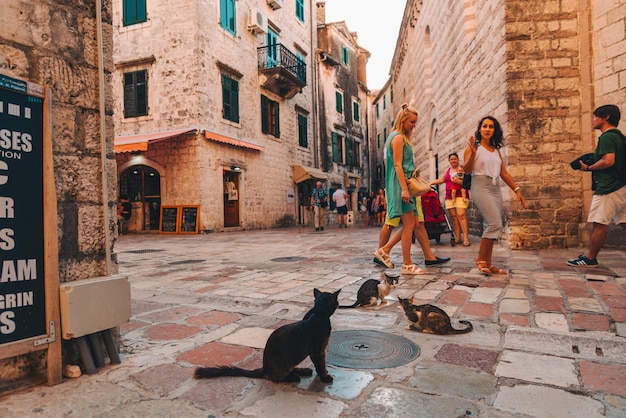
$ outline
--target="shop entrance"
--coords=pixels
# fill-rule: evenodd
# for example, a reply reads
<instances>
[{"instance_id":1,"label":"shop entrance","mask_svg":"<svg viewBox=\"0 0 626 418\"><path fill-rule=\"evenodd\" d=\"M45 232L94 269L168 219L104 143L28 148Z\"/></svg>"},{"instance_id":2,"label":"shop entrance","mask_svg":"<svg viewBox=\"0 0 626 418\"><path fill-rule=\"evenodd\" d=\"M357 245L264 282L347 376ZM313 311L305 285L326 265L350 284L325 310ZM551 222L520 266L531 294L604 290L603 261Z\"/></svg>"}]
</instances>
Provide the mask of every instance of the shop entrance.
<instances>
[{"instance_id":1,"label":"shop entrance","mask_svg":"<svg viewBox=\"0 0 626 418\"><path fill-rule=\"evenodd\" d=\"M223 176L223 183L224 191L223 195L224 203L224 227L240 227L240 220L239 193L240 173L236 171L226 171L225 169Z\"/></svg>"},{"instance_id":2,"label":"shop entrance","mask_svg":"<svg viewBox=\"0 0 626 418\"><path fill-rule=\"evenodd\" d=\"M139 216L144 219L140 224L143 230L159 230L159 218L161 202L160 185L160 175L156 169L143 165L136 165L128 168L121 174L119 182L119 190L120 196L124 195L128 196L133 207L133 211L138 213L134 213L130 216Z\"/></svg>"}]
</instances>

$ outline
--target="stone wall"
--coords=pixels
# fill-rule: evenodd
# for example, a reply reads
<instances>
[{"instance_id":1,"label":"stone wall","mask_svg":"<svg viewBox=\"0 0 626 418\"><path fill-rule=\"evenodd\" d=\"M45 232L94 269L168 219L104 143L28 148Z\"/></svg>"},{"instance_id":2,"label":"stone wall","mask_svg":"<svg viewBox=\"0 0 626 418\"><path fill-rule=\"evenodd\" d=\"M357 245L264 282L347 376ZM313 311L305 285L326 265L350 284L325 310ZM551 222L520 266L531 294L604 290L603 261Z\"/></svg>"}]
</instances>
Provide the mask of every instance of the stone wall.
<instances>
[{"instance_id":1,"label":"stone wall","mask_svg":"<svg viewBox=\"0 0 626 418\"><path fill-rule=\"evenodd\" d=\"M409 0L392 65L392 75L397 106L401 103L414 101L421 114L413 140L417 165L432 178L440 176L447 167L447 155L451 152L462 154L481 117L490 114L501 122L505 135L505 146L500 150L512 175L523 191L527 207L523 211L508 188L503 185L506 233L504 237L511 248L561 248L577 246L586 240L580 232L584 225L591 195L588 175L571 171L568 162L582 153L592 150L598 133L592 131L590 123L592 110L601 104L614 103L624 109L624 53L626 49L624 22L626 7L624 1L595 1L579 0L543 2L488 0L470 0L451 2ZM476 210L470 207L469 216L473 233L480 233L482 221Z\"/></svg>"},{"instance_id":2,"label":"stone wall","mask_svg":"<svg viewBox=\"0 0 626 418\"><path fill-rule=\"evenodd\" d=\"M49 87L51 91L53 157L58 206L59 280L65 282L116 273L117 265L109 263L107 243L112 248L115 219L116 181L113 155L112 96L109 82L112 70L111 3L104 2L102 17L103 21L102 39L105 80L105 138L101 134L99 59L96 2L35 1L3 0L0 16L0 74L26 80ZM44 359L40 352L0 362L0 382L7 383L24 377L42 373ZM106 155L101 154L104 140Z\"/></svg>"}]
</instances>

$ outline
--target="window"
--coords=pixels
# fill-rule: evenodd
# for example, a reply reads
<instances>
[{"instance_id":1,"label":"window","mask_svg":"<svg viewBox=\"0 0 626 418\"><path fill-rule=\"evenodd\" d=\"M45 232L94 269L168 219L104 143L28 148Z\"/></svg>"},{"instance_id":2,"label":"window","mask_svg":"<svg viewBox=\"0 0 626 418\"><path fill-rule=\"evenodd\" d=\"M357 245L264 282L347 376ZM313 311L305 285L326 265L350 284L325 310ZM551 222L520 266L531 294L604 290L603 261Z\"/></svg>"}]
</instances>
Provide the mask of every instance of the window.
<instances>
[{"instance_id":1,"label":"window","mask_svg":"<svg viewBox=\"0 0 626 418\"><path fill-rule=\"evenodd\" d=\"M340 163L344 163L343 154L343 137L339 136L337 133L333 132L332 135L332 157L333 162Z\"/></svg>"},{"instance_id":2,"label":"window","mask_svg":"<svg viewBox=\"0 0 626 418\"><path fill-rule=\"evenodd\" d=\"M296 16L298 19L299 20L304 23L304 0L296 0Z\"/></svg>"},{"instance_id":3,"label":"window","mask_svg":"<svg viewBox=\"0 0 626 418\"><path fill-rule=\"evenodd\" d=\"M222 74L222 91L223 113L223 118L238 123L239 121L239 113L238 90L238 81L229 77L229 76Z\"/></svg>"},{"instance_id":4,"label":"window","mask_svg":"<svg viewBox=\"0 0 626 418\"><path fill-rule=\"evenodd\" d=\"M343 113L343 95L340 91L336 91L336 111L341 114Z\"/></svg>"},{"instance_id":5,"label":"window","mask_svg":"<svg viewBox=\"0 0 626 418\"><path fill-rule=\"evenodd\" d=\"M129 118L148 115L147 80L147 70L141 70L139 71L124 73L124 117Z\"/></svg>"},{"instance_id":6,"label":"window","mask_svg":"<svg viewBox=\"0 0 626 418\"><path fill-rule=\"evenodd\" d=\"M342 63L347 66L349 65L349 52L346 46L344 45L342 45Z\"/></svg>"},{"instance_id":7,"label":"window","mask_svg":"<svg viewBox=\"0 0 626 418\"><path fill-rule=\"evenodd\" d=\"M358 167L360 166L360 148L361 144L359 142L355 141L354 140L353 147L353 155L352 160L353 166Z\"/></svg>"},{"instance_id":8,"label":"window","mask_svg":"<svg viewBox=\"0 0 626 418\"><path fill-rule=\"evenodd\" d=\"M232 34L236 34L236 13L235 0L220 0L220 26Z\"/></svg>"},{"instance_id":9,"label":"window","mask_svg":"<svg viewBox=\"0 0 626 418\"><path fill-rule=\"evenodd\" d=\"M381 146L381 134L377 134L377 148L380 148Z\"/></svg>"},{"instance_id":10,"label":"window","mask_svg":"<svg viewBox=\"0 0 626 418\"><path fill-rule=\"evenodd\" d=\"M377 103L375 107L376 115L377 120L379 117L379 103Z\"/></svg>"},{"instance_id":11,"label":"window","mask_svg":"<svg viewBox=\"0 0 626 418\"><path fill-rule=\"evenodd\" d=\"M278 37L276 33L270 28L268 28L266 39L266 45L267 49L266 58L266 62L267 68L275 68L278 64Z\"/></svg>"},{"instance_id":12,"label":"window","mask_svg":"<svg viewBox=\"0 0 626 418\"><path fill-rule=\"evenodd\" d=\"M391 84L390 87L390 103L393 103L393 84Z\"/></svg>"},{"instance_id":13,"label":"window","mask_svg":"<svg viewBox=\"0 0 626 418\"><path fill-rule=\"evenodd\" d=\"M352 141L346 138L345 141L345 161L346 165L352 165Z\"/></svg>"},{"instance_id":14,"label":"window","mask_svg":"<svg viewBox=\"0 0 626 418\"><path fill-rule=\"evenodd\" d=\"M298 114L298 132L299 146L306 148L308 147L308 131L307 126L308 122L307 117L301 114Z\"/></svg>"},{"instance_id":15,"label":"window","mask_svg":"<svg viewBox=\"0 0 626 418\"><path fill-rule=\"evenodd\" d=\"M263 133L272 135L277 138L281 137L280 136L279 127L279 104L263 95L261 97L261 106L262 128Z\"/></svg>"},{"instance_id":16,"label":"window","mask_svg":"<svg viewBox=\"0 0 626 418\"><path fill-rule=\"evenodd\" d=\"M386 110L386 95L384 95L383 98L383 110Z\"/></svg>"},{"instance_id":17,"label":"window","mask_svg":"<svg viewBox=\"0 0 626 418\"><path fill-rule=\"evenodd\" d=\"M123 26L127 26L144 22L147 20L146 9L146 0L123 0Z\"/></svg>"},{"instance_id":18,"label":"window","mask_svg":"<svg viewBox=\"0 0 626 418\"><path fill-rule=\"evenodd\" d=\"M306 81L306 62L305 58L302 54L298 53L296 53L296 74L299 80L304 81Z\"/></svg>"},{"instance_id":19,"label":"window","mask_svg":"<svg viewBox=\"0 0 626 418\"><path fill-rule=\"evenodd\" d=\"M387 137L387 128L384 128L383 133L383 138L385 139L383 139L386 143Z\"/></svg>"},{"instance_id":20,"label":"window","mask_svg":"<svg viewBox=\"0 0 626 418\"><path fill-rule=\"evenodd\" d=\"M360 120L360 107L358 102L354 101L353 104L353 119L355 122L359 122Z\"/></svg>"}]
</instances>

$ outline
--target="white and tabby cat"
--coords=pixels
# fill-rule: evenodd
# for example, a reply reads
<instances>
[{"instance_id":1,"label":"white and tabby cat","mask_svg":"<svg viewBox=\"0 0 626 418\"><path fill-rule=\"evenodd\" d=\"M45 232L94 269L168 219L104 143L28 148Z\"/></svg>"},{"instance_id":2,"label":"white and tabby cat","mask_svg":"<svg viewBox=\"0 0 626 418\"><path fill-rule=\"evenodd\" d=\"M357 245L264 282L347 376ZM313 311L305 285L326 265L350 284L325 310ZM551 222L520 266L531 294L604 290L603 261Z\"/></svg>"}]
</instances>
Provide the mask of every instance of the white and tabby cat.
<instances>
[{"instance_id":1,"label":"white and tabby cat","mask_svg":"<svg viewBox=\"0 0 626 418\"><path fill-rule=\"evenodd\" d=\"M339 305L338 308L345 309L350 308L376 306L378 303L378 299L380 299L382 304L386 304L387 302L385 298L390 294L390 292L398 286L398 276L384 274L384 280L370 279L367 280L362 284L357 293L357 299L355 303L351 305Z\"/></svg>"}]
</instances>

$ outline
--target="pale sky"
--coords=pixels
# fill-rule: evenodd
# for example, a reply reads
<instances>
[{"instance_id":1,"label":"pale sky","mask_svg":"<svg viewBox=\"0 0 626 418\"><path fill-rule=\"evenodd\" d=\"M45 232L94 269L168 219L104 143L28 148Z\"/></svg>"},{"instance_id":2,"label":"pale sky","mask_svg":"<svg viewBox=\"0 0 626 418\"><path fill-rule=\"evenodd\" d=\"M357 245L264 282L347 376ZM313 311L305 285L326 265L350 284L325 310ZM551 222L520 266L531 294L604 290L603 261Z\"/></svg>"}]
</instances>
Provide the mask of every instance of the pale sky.
<instances>
[{"instance_id":1,"label":"pale sky","mask_svg":"<svg viewBox=\"0 0 626 418\"><path fill-rule=\"evenodd\" d=\"M357 32L359 45L369 51L371 55L367 67L367 84L370 91L382 88L389 76L389 71L404 11L406 0L326 0L326 22L345 21L350 32Z\"/></svg>"}]
</instances>

